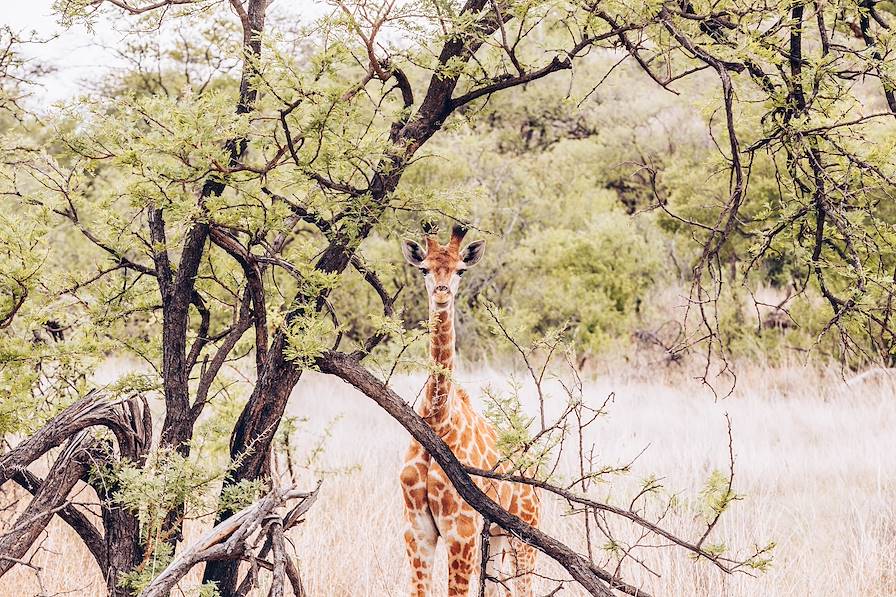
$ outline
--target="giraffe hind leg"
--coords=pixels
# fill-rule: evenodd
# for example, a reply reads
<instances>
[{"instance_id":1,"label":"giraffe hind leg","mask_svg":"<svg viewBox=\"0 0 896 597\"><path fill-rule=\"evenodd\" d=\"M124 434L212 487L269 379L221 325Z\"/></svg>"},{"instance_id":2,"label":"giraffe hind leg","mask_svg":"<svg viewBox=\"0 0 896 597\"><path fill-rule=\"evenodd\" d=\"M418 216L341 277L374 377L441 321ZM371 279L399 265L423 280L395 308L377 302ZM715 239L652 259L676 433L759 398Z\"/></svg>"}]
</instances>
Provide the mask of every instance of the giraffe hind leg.
<instances>
[{"instance_id":1,"label":"giraffe hind leg","mask_svg":"<svg viewBox=\"0 0 896 597\"><path fill-rule=\"evenodd\" d=\"M511 597L510 589L513 573L513 560L508 537L500 531L491 535L489 542L489 557L486 569L487 575L492 579L486 583L486 597Z\"/></svg>"},{"instance_id":2,"label":"giraffe hind leg","mask_svg":"<svg viewBox=\"0 0 896 597\"><path fill-rule=\"evenodd\" d=\"M511 546L514 557L515 588L517 597L532 597L533 593L533 586L535 563L537 552L536 548L517 539L511 539Z\"/></svg>"}]
</instances>

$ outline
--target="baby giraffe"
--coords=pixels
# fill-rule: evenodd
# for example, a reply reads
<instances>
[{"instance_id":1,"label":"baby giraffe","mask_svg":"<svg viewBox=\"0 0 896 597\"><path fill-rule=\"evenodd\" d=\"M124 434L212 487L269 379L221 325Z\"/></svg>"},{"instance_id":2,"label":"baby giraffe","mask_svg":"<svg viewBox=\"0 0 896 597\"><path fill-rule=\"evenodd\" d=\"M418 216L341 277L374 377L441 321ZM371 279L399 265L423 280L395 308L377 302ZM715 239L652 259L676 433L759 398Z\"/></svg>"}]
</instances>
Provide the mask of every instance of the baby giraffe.
<instances>
[{"instance_id":1,"label":"baby giraffe","mask_svg":"<svg viewBox=\"0 0 896 597\"><path fill-rule=\"evenodd\" d=\"M473 409L468 395L453 380L455 345L454 318L455 301L461 277L467 269L482 259L485 241L474 241L461 250L460 245L466 232L463 227L454 226L449 244L442 246L433 235L427 235L425 251L417 242L405 241L402 248L406 260L422 273L428 295L431 332L430 353L434 365L418 412L464 464L486 470L492 469L499 460L496 433L489 423ZM459 496L442 469L416 441L412 441L406 455L400 477L408 526L404 536L411 567L411 596L422 597L430 595L434 555L439 537L445 542L448 558L448 597L468 596L473 577L478 574L480 565L479 546L482 524L482 517ZM520 597L532 596L532 571L536 554L535 549L493 526L489 547L488 576L507 581L487 584L488 595L510 596L511 582ZM539 519L539 498L532 486L473 477L478 486L505 509L533 526Z\"/></svg>"}]
</instances>

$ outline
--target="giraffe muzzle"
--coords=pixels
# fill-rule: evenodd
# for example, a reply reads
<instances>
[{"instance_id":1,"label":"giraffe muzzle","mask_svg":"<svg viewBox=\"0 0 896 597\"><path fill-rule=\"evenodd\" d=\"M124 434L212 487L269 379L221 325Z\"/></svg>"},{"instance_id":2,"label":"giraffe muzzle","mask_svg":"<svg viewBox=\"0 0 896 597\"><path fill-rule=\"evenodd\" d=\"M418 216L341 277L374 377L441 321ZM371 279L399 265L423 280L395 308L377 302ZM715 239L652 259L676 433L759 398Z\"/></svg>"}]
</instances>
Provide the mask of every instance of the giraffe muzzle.
<instances>
[{"instance_id":1,"label":"giraffe muzzle","mask_svg":"<svg viewBox=\"0 0 896 597\"><path fill-rule=\"evenodd\" d=\"M444 285L439 285L434 288L432 295L432 299L438 307L442 308L447 306L451 299L451 292L449 287Z\"/></svg>"}]
</instances>

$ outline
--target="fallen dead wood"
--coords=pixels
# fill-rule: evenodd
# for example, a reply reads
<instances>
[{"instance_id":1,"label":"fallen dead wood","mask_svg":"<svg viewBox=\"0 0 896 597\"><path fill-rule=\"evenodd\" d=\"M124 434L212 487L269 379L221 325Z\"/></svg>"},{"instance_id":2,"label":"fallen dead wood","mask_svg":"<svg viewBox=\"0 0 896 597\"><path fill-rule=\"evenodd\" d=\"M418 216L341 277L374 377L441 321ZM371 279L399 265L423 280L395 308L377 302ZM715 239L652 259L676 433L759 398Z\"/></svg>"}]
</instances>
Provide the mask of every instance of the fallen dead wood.
<instances>
[{"instance_id":1,"label":"fallen dead wood","mask_svg":"<svg viewBox=\"0 0 896 597\"><path fill-rule=\"evenodd\" d=\"M98 391L93 391L54 416L37 431L0 457L0 485L12 480L34 496L26 509L34 520L34 524L16 524L16 534L0 537L0 556L4 561L0 574L19 561L14 554L22 552L22 547L34 541L52 517L56 514L76 532L94 557L105 579L110 596L120 597L131 594L120 583L121 575L131 570L141 561L143 554L137 515L115 503L113 489L91 479L87 473L91 465L97 462L106 463L120 459L138 463L142 462L152 437L151 414L145 399L136 396L112 398ZM90 483L100 499L101 529L65 498L79 479ZM42 479L28 470L28 466L67 441L69 445L55 460L46 479ZM94 427L103 427L111 431L116 440L96 440L90 429ZM85 443L77 451L72 438ZM89 461L80 457L86 448L90 455Z\"/></svg>"},{"instance_id":2,"label":"fallen dead wood","mask_svg":"<svg viewBox=\"0 0 896 597\"><path fill-rule=\"evenodd\" d=\"M140 593L140 597L166 597L178 582L195 566L203 562L225 560L237 560L245 558L261 560L268 550L273 552L274 561L270 566L274 575L271 592L272 597L281 596L284 579L288 574L288 557L284 550L283 532L298 522L316 500L320 484L313 492L302 492L296 488L274 489L262 498L215 526L185 549ZM277 509L296 499L300 500L299 504L283 517L275 513ZM257 547L262 538L268 538L259 555L251 555L251 551ZM254 576L243 581L247 588L252 587ZM249 575L255 575L258 568L254 566Z\"/></svg>"}]
</instances>

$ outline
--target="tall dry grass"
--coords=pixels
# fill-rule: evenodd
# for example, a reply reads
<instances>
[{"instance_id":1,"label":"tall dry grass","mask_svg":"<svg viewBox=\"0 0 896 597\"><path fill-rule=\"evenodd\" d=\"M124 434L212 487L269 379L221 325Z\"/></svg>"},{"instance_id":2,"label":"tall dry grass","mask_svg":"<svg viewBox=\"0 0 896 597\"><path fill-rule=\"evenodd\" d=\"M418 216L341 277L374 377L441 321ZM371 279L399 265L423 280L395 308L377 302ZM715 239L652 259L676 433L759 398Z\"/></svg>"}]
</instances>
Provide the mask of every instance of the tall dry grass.
<instances>
[{"instance_id":1,"label":"tall dry grass","mask_svg":"<svg viewBox=\"0 0 896 597\"><path fill-rule=\"evenodd\" d=\"M743 368L735 394L716 402L692 380L679 376L610 373L585 382L585 397L596 405L615 392L609 413L590 433L603 465L627 461L647 447L628 476L599 487L598 498L621 501L649 474L660 476L667 493L678 493L680 504L663 523L667 528L693 538L703 524L692 501L713 469L727 469L726 412L732 420L736 461L735 489L742 497L725 515L712 540L746 551L754 545L776 541L775 560L766 574L726 576L704 562L695 562L681 549L648 550L645 562L658 576L633 570L633 577L655 596L741 596L792 597L837 595L896 596L896 384L885 379L849 389L835 373L796 367L784 369ZM315 448L324 425L330 424L331 436L315 467L327 470L321 496L304 525L292 532L292 541L310 595L325 596L403 596L408 572L403 555L401 503L397 480L400 459L409 439L402 429L370 401L335 379L312 375L304 379L290 406L291 412L311 417L294 441L300 454ZM88 555L64 525L54 521L33 563L42 567L43 589L32 570L19 567L1 580L0 595L25 596L69 591L75 595L101 595L101 581ZM582 549L579 518L568 516L564 504L547 497L543 529ZM460 380L475 397L483 385L506 383L505 374L486 370L460 373ZM395 384L402 394L413 399L423 383L423 377L403 377ZM548 577L563 577L562 570L542 555L538 571ZM557 583L543 578L537 582L537 594L546 594ZM437 579L446 575L444 550L439 549ZM581 594L572 585L559 594ZM304 480L310 484L316 474L306 470ZM624 537L627 525L614 525ZM444 581L435 593L445 595Z\"/></svg>"}]
</instances>

